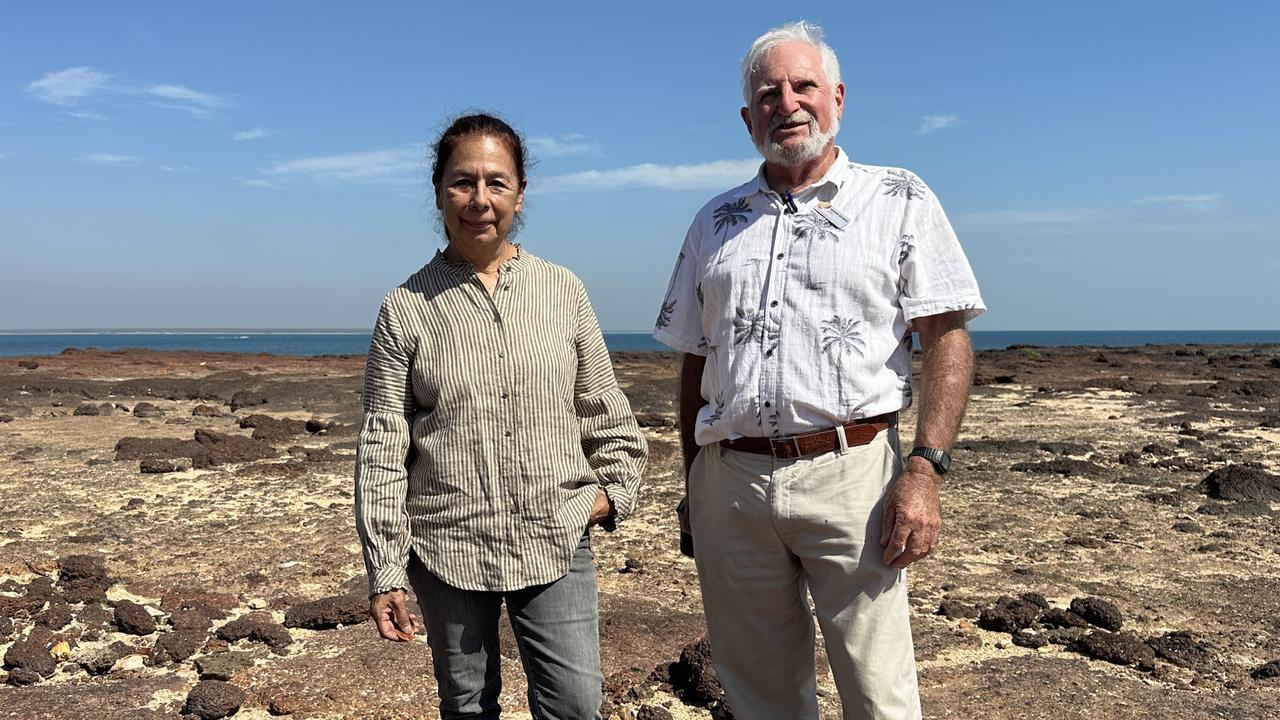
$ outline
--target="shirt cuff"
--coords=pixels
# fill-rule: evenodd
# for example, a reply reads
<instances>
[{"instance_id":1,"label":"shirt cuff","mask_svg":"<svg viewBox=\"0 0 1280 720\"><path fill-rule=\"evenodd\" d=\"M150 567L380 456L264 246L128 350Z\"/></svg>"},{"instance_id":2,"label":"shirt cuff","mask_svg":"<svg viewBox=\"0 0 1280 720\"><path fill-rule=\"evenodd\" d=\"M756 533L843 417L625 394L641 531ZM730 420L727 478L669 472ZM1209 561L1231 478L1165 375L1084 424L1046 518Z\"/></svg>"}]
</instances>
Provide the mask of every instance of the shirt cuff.
<instances>
[{"instance_id":1,"label":"shirt cuff","mask_svg":"<svg viewBox=\"0 0 1280 720\"><path fill-rule=\"evenodd\" d=\"M634 493L630 491L622 484L601 485L612 505L614 510L613 515L600 524L603 529L612 533L616 528L616 524L629 518L634 511L635 499Z\"/></svg>"},{"instance_id":2,"label":"shirt cuff","mask_svg":"<svg viewBox=\"0 0 1280 720\"><path fill-rule=\"evenodd\" d=\"M695 355L706 356L708 352L704 341L680 337L663 327L655 329L652 335L658 341L678 351Z\"/></svg>"},{"instance_id":3,"label":"shirt cuff","mask_svg":"<svg viewBox=\"0 0 1280 720\"><path fill-rule=\"evenodd\" d=\"M407 591L409 584L406 570L402 567L385 567L374 570L369 576L369 593L370 597L381 593L399 589Z\"/></svg>"}]
</instances>

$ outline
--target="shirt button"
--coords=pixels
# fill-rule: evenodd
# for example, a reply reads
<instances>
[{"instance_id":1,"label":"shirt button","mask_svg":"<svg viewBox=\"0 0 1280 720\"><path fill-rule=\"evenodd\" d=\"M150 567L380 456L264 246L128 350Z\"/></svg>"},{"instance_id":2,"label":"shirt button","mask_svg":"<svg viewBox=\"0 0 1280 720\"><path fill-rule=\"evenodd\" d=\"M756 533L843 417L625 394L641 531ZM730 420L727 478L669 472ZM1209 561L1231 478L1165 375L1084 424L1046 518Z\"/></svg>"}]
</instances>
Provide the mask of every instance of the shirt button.
<instances>
[{"instance_id":1,"label":"shirt button","mask_svg":"<svg viewBox=\"0 0 1280 720\"><path fill-rule=\"evenodd\" d=\"M779 253L776 257L778 260L783 259L784 255L783 253Z\"/></svg>"},{"instance_id":2,"label":"shirt button","mask_svg":"<svg viewBox=\"0 0 1280 720\"><path fill-rule=\"evenodd\" d=\"M774 300L775 301L771 301L770 305L771 307L775 307L779 305L778 301Z\"/></svg>"},{"instance_id":3,"label":"shirt button","mask_svg":"<svg viewBox=\"0 0 1280 720\"><path fill-rule=\"evenodd\" d=\"M500 396L502 400L503 399L508 399L509 396L507 392L502 392Z\"/></svg>"},{"instance_id":4,"label":"shirt button","mask_svg":"<svg viewBox=\"0 0 1280 720\"><path fill-rule=\"evenodd\" d=\"M504 436L509 437L513 436L512 435L512 433L510 430L506 430L505 432L504 430Z\"/></svg>"},{"instance_id":5,"label":"shirt button","mask_svg":"<svg viewBox=\"0 0 1280 720\"><path fill-rule=\"evenodd\" d=\"M766 401L765 400L764 405L766 408L770 408L771 407L771 403L770 401Z\"/></svg>"},{"instance_id":6,"label":"shirt button","mask_svg":"<svg viewBox=\"0 0 1280 720\"><path fill-rule=\"evenodd\" d=\"M505 358L505 353L503 352L499 352L498 355L499 358Z\"/></svg>"},{"instance_id":7,"label":"shirt button","mask_svg":"<svg viewBox=\"0 0 1280 720\"><path fill-rule=\"evenodd\" d=\"M765 352L765 356L767 357L771 357L774 351L771 349Z\"/></svg>"}]
</instances>

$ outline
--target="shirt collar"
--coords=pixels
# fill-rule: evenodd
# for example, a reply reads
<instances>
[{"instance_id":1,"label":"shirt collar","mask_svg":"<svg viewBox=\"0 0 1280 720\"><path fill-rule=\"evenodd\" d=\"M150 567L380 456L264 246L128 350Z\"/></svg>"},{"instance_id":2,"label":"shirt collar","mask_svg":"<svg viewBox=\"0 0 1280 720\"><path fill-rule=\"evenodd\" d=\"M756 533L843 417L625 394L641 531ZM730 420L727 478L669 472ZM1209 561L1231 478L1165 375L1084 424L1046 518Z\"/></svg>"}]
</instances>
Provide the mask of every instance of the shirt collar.
<instances>
[{"instance_id":1,"label":"shirt collar","mask_svg":"<svg viewBox=\"0 0 1280 720\"><path fill-rule=\"evenodd\" d=\"M452 276L464 278L470 278L475 275L475 268L470 263L451 260L445 255L443 250L437 250L429 265L438 270ZM500 269L501 273L517 272L528 264L532 256L519 244L515 244L517 254L501 264Z\"/></svg>"},{"instance_id":2,"label":"shirt collar","mask_svg":"<svg viewBox=\"0 0 1280 720\"><path fill-rule=\"evenodd\" d=\"M830 184L838 188L842 186L847 175L850 163L849 159L841 147L836 146L837 156L827 171L821 178L805 188L801 189L802 192L820 188ZM765 176L765 164L761 163L755 178L733 191L732 197L745 197L760 193L772 193Z\"/></svg>"}]
</instances>

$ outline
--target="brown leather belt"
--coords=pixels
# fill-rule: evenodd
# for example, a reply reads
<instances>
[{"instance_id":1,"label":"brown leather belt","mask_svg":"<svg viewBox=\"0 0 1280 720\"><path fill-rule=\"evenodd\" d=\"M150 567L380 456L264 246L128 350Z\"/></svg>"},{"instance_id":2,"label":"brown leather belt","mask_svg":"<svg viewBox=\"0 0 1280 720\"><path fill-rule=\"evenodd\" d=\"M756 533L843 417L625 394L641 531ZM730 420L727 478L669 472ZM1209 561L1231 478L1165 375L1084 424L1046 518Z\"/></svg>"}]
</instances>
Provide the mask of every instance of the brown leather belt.
<instances>
[{"instance_id":1,"label":"brown leather belt","mask_svg":"<svg viewBox=\"0 0 1280 720\"><path fill-rule=\"evenodd\" d=\"M794 459L808 455L830 452L841 448L836 428L800 435L779 438L747 437L720 441L721 447L749 453L771 455L778 459ZM879 432L897 425L898 414L894 412L877 416L853 420L843 425L847 447L866 445L871 442Z\"/></svg>"}]
</instances>

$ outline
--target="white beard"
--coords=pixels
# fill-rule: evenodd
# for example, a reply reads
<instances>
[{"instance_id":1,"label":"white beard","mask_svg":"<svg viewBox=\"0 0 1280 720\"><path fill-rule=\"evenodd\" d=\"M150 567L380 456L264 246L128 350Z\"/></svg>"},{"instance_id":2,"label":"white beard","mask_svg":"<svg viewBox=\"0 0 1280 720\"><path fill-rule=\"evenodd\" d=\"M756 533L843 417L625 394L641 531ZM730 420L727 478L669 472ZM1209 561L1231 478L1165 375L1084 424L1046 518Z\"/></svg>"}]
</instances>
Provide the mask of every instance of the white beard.
<instances>
[{"instance_id":1,"label":"white beard","mask_svg":"<svg viewBox=\"0 0 1280 720\"><path fill-rule=\"evenodd\" d=\"M810 135L798 144L787 146L769 140L767 134L765 140L756 143L757 149L767 162L786 167L792 167L811 162L821 157L839 132L839 119L833 111L831 125L825 133L818 130L816 119L810 117ZM770 135L774 128L770 128Z\"/></svg>"}]
</instances>

